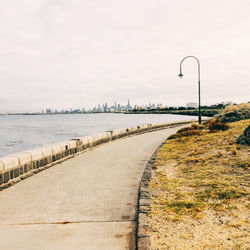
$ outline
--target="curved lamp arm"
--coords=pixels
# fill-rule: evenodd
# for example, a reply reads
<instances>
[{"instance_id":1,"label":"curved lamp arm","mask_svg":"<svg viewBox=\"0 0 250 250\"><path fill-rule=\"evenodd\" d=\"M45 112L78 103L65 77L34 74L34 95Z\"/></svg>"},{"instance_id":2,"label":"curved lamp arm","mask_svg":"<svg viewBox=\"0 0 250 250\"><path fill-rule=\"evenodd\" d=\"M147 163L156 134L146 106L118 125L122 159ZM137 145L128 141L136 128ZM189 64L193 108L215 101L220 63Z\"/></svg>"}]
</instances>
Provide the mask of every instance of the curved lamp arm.
<instances>
[{"instance_id":1,"label":"curved lamp arm","mask_svg":"<svg viewBox=\"0 0 250 250\"><path fill-rule=\"evenodd\" d=\"M180 72L179 77L183 77L182 70L182 64L185 59L189 58L193 58L197 61L198 65L198 80L200 83L200 63L198 59L199 58L197 58L194 56L185 56L187 57L183 58L180 64Z\"/></svg>"}]
</instances>

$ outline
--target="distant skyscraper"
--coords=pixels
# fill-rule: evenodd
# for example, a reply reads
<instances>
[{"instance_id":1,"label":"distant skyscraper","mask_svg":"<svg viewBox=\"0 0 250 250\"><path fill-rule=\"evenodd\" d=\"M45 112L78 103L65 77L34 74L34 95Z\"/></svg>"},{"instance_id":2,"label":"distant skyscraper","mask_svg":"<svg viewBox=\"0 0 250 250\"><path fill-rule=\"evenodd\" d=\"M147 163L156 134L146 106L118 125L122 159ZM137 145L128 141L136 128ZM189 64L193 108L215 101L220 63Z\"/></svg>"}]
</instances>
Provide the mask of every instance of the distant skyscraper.
<instances>
[{"instance_id":1,"label":"distant skyscraper","mask_svg":"<svg viewBox=\"0 0 250 250\"><path fill-rule=\"evenodd\" d=\"M105 113L108 109L108 105L109 104L105 103L104 107L104 111Z\"/></svg>"},{"instance_id":2,"label":"distant skyscraper","mask_svg":"<svg viewBox=\"0 0 250 250\"><path fill-rule=\"evenodd\" d=\"M129 111L131 106L130 105L130 100L128 100L127 108Z\"/></svg>"},{"instance_id":3,"label":"distant skyscraper","mask_svg":"<svg viewBox=\"0 0 250 250\"><path fill-rule=\"evenodd\" d=\"M51 114L51 110L49 108L47 109L46 110L46 114Z\"/></svg>"}]
</instances>

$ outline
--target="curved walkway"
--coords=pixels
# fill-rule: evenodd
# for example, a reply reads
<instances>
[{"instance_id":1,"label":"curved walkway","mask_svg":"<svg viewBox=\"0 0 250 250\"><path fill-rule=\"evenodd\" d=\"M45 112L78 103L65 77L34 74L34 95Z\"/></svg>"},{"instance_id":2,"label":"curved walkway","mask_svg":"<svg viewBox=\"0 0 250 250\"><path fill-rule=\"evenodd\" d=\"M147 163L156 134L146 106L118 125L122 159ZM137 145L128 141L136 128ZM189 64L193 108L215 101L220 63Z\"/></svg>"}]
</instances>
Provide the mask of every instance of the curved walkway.
<instances>
[{"instance_id":1,"label":"curved walkway","mask_svg":"<svg viewBox=\"0 0 250 250\"><path fill-rule=\"evenodd\" d=\"M97 249L114 250L135 248L135 220L139 186L142 174L149 158L160 144L171 134L176 131L179 127L148 133L110 142L39 173L7 189L0 192L0 249L43 250L84 249L88 250Z\"/></svg>"}]
</instances>

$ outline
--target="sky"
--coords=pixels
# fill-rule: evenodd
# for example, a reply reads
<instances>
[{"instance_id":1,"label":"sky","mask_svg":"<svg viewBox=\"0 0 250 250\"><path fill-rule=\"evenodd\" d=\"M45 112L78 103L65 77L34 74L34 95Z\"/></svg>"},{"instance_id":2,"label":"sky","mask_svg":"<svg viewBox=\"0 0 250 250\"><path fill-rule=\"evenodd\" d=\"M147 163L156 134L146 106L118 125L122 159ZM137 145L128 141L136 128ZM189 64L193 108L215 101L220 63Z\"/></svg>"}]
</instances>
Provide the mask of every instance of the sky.
<instances>
[{"instance_id":1,"label":"sky","mask_svg":"<svg viewBox=\"0 0 250 250\"><path fill-rule=\"evenodd\" d=\"M196 56L201 62L201 104L206 105L227 101L239 103L250 101L250 29L249 0L93 0L0 0L0 112L37 112L49 108L53 109L86 108L107 102L111 105L115 102L126 104L129 98L131 104L162 103L169 106L184 105L188 102L198 102L198 92L197 63L192 57L183 62L183 79L178 78L180 60L186 56L191 55Z\"/></svg>"}]
</instances>

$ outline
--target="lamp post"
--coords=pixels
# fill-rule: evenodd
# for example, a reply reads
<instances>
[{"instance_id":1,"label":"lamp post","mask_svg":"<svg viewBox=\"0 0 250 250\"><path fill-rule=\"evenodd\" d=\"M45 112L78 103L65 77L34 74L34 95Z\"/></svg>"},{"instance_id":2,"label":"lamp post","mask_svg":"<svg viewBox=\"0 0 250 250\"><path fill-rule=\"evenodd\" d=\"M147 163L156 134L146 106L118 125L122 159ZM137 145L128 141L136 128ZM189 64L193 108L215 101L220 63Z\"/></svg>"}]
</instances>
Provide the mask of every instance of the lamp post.
<instances>
[{"instance_id":1,"label":"lamp post","mask_svg":"<svg viewBox=\"0 0 250 250\"><path fill-rule=\"evenodd\" d=\"M199 124L201 124L201 105L200 90L200 63L198 59L194 56L188 56L184 58L183 58L180 64L180 74L178 75L181 79L183 77L182 70L182 64L185 59L189 58L193 58L197 61L198 65L198 99L199 99L198 120Z\"/></svg>"}]
</instances>

